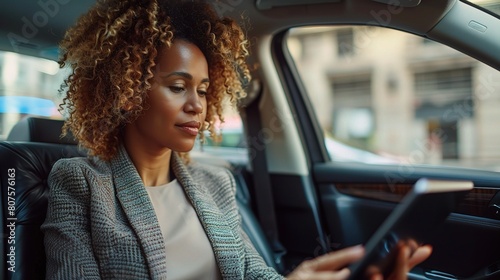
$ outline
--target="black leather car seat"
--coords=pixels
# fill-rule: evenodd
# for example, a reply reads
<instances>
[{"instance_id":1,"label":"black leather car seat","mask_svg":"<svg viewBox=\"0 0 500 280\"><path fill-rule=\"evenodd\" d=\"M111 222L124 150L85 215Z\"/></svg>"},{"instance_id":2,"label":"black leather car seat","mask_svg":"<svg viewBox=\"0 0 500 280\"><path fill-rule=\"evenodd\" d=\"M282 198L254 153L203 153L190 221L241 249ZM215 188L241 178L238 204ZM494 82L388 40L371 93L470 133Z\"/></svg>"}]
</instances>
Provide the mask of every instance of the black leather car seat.
<instances>
[{"instance_id":1,"label":"black leather car seat","mask_svg":"<svg viewBox=\"0 0 500 280\"><path fill-rule=\"evenodd\" d=\"M69 132L64 138L60 138L63 124L62 120L34 117L25 117L18 122L11 130L7 137L7 141L37 142L44 143L64 144L73 145L77 145L77 142Z\"/></svg>"},{"instance_id":2,"label":"black leather car seat","mask_svg":"<svg viewBox=\"0 0 500 280\"><path fill-rule=\"evenodd\" d=\"M71 136L64 138L59 137L63 121L29 117L19 122L12 130L6 141L0 142L0 226L3 236L0 246L0 266L3 272L0 279L45 279L45 253L43 243L43 236L39 228L45 219L48 189L47 178L54 163L61 158L80 156L85 156L85 152L79 149ZM237 168L233 170L237 183L238 191L237 200L242 218L242 224L243 228L268 265L275 267L272 251L251 209L248 191L242 172L245 169ZM15 272L7 270L15 263ZM8 263L11 259L15 262Z\"/></svg>"}]
</instances>

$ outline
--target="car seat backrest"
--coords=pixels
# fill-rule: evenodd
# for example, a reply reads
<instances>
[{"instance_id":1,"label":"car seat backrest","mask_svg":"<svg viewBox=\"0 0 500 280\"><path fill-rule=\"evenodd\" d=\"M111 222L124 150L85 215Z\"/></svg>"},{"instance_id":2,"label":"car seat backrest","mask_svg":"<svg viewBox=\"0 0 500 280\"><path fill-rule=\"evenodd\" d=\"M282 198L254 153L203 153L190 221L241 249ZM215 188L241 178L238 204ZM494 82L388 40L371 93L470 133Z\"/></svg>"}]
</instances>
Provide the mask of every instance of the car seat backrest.
<instances>
[{"instance_id":1,"label":"car seat backrest","mask_svg":"<svg viewBox=\"0 0 500 280\"><path fill-rule=\"evenodd\" d=\"M12 129L7 137L7 141L20 141L35 142L50 143L63 144L76 145L77 141L70 132L64 137L60 137L64 122L61 120L33 117L25 117L18 122Z\"/></svg>"},{"instance_id":2,"label":"car seat backrest","mask_svg":"<svg viewBox=\"0 0 500 280\"><path fill-rule=\"evenodd\" d=\"M0 276L1 279L43 279L45 275L45 253L43 243L43 236L40 230L40 225L44 222L47 205L48 190L47 185L47 178L53 164L60 158L82 156L75 145L66 145L46 143L10 142L0 142L0 176L1 188L0 193L2 206L0 210L0 227L3 233L3 239L0 245L1 258L0 265L5 275ZM15 272L6 270L11 267L15 268Z\"/></svg>"},{"instance_id":3,"label":"car seat backrest","mask_svg":"<svg viewBox=\"0 0 500 280\"><path fill-rule=\"evenodd\" d=\"M29 117L19 122L10 134L7 141L0 142L0 228L3 234L2 242L0 242L0 269L4 273L0 275L0 279L45 279L45 254L42 234L39 228L45 219L48 193L47 178L54 163L59 159L87 155L78 147L70 135L67 139L59 137L63 121ZM242 226L259 253L270 266L276 267L273 260L273 254L260 226L252 212L242 168L232 169L237 182L237 201L242 218ZM12 266L16 272L7 270Z\"/></svg>"}]
</instances>

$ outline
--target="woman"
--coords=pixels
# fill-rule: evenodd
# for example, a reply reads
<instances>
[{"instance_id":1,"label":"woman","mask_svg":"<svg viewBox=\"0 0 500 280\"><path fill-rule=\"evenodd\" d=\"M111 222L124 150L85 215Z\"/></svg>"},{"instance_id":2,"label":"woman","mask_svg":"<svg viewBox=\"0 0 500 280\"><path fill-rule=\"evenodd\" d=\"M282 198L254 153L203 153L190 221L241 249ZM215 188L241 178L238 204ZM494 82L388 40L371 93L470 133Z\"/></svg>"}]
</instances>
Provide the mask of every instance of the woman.
<instances>
[{"instance_id":1,"label":"woman","mask_svg":"<svg viewBox=\"0 0 500 280\"><path fill-rule=\"evenodd\" d=\"M271 268L267 267L241 229L235 201L235 181L227 170L190 163L186 154L192 149L196 138L205 129L213 130L212 124L216 118L222 118L222 103L227 97L232 101L243 95L242 84L251 78L244 60L247 55L247 42L240 27L231 19L217 17L209 5L196 1L128 0L110 0L100 2L77 22L67 33L61 45L62 53L61 65L69 64L73 70L66 82L68 90L63 104L68 116L65 129L70 129L83 147L89 151L89 157L59 160L54 166L49 178L50 194L47 217L43 227L47 259L47 278L52 279L224 279L283 279ZM363 256L363 247L352 247L305 262L289 275L289 279L345 279L349 273L345 266ZM392 277L402 279L410 268L428 257L431 249L421 246L410 259L408 246L401 246L398 263ZM374 272L373 278L381 277Z\"/></svg>"}]
</instances>

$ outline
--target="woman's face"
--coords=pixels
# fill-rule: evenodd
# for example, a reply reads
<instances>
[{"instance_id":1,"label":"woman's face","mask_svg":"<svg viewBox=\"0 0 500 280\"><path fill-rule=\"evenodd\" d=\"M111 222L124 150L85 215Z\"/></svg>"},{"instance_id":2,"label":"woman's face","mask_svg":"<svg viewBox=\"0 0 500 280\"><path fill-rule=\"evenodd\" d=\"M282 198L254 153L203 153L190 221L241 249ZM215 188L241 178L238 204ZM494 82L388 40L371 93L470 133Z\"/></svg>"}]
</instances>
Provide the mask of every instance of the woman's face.
<instances>
[{"instance_id":1,"label":"woman's face","mask_svg":"<svg viewBox=\"0 0 500 280\"><path fill-rule=\"evenodd\" d=\"M143 145L148 149L168 149L179 152L187 152L193 148L195 140L206 117L207 105L206 95L209 85L208 65L205 57L199 48L193 44L177 38L169 48L164 48L159 54L156 70L154 74L154 82L148 96L143 114L134 122L128 125L125 132L128 138L132 137L134 145Z\"/></svg>"}]
</instances>

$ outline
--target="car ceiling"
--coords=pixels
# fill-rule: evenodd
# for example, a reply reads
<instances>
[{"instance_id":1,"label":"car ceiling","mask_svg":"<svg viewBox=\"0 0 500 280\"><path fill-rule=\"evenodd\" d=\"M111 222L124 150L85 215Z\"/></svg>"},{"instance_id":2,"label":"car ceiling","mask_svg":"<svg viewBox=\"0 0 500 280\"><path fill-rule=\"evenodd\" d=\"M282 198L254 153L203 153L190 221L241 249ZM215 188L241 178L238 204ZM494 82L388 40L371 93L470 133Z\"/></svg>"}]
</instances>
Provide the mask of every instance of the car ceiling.
<instances>
[{"instance_id":1,"label":"car ceiling","mask_svg":"<svg viewBox=\"0 0 500 280\"><path fill-rule=\"evenodd\" d=\"M78 17L87 10L96 1L92 0L43 0L39 1L29 0L17 0L15 1L2 1L0 4L0 49L8 51L12 51L53 59L57 59L57 45L63 36L66 29L73 24ZM48 3L49 10L54 12L47 13L45 8L38 3Z\"/></svg>"},{"instance_id":2,"label":"car ceiling","mask_svg":"<svg viewBox=\"0 0 500 280\"><path fill-rule=\"evenodd\" d=\"M243 17L250 18L246 23L250 35L257 37L261 34L272 34L291 27L304 25L333 23L352 24L389 24L394 28L407 30L414 33L423 35L435 25L457 0L424 0L415 8L406 8L390 6L386 4L367 0L318 0L312 1L282 0L278 1L270 0L249 1L245 0L221 0L214 4L219 14L239 18ZM36 56L57 59L57 45L67 28L73 24L77 18L94 4L95 0L18 0L14 1L0 1L0 49L8 51L14 51ZM281 4L273 7L273 2ZM297 2L307 2L307 4L297 4ZM48 9L43 7L43 2Z\"/></svg>"}]
</instances>

